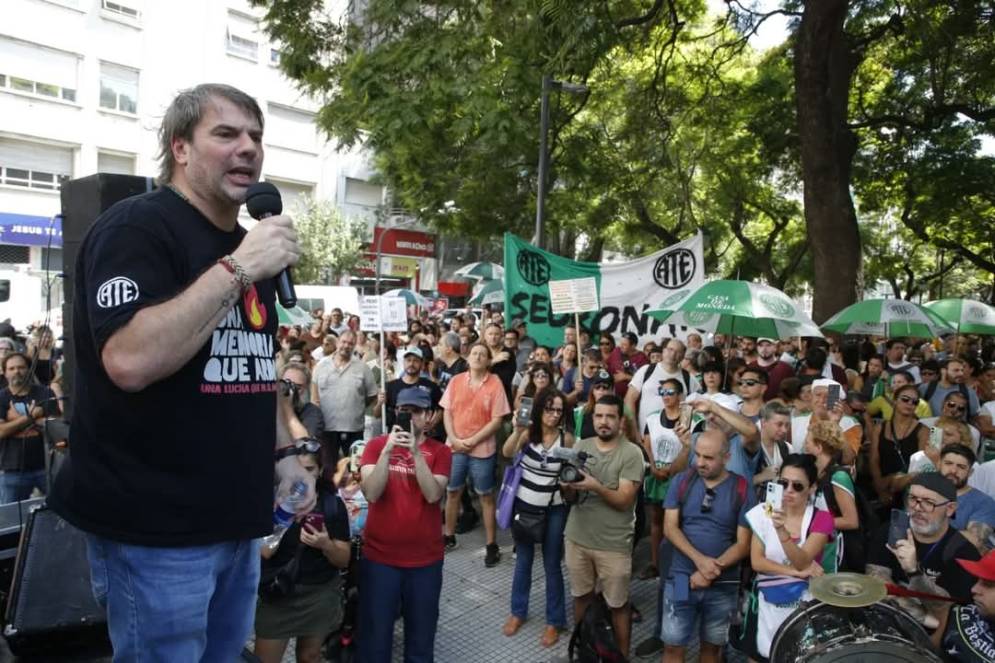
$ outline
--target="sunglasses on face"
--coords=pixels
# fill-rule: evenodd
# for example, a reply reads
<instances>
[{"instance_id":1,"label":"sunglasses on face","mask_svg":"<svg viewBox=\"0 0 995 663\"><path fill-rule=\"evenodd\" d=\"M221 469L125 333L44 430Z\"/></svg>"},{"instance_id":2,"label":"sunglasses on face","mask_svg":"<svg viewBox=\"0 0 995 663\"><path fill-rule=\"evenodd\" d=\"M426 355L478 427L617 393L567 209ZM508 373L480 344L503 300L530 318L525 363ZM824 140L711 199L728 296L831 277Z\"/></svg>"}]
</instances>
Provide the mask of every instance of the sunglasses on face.
<instances>
[{"instance_id":1,"label":"sunglasses on face","mask_svg":"<svg viewBox=\"0 0 995 663\"><path fill-rule=\"evenodd\" d=\"M739 386L752 387L762 383L760 381L752 379L747 379L743 380L740 380L738 383Z\"/></svg>"},{"instance_id":2,"label":"sunglasses on face","mask_svg":"<svg viewBox=\"0 0 995 663\"><path fill-rule=\"evenodd\" d=\"M914 404L918 402L918 398L914 398L909 396L901 396L897 399L900 401L907 404Z\"/></svg>"},{"instance_id":3,"label":"sunglasses on face","mask_svg":"<svg viewBox=\"0 0 995 663\"><path fill-rule=\"evenodd\" d=\"M962 412L966 410L966 405L951 402L945 403L945 407L949 408L955 411Z\"/></svg>"},{"instance_id":4,"label":"sunglasses on face","mask_svg":"<svg viewBox=\"0 0 995 663\"><path fill-rule=\"evenodd\" d=\"M670 388L662 388L658 390L659 395L668 397L672 397L677 395L680 393L676 389Z\"/></svg>"},{"instance_id":5,"label":"sunglasses on face","mask_svg":"<svg viewBox=\"0 0 995 663\"><path fill-rule=\"evenodd\" d=\"M794 492L799 493L803 492L807 490L808 486L798 481L791 481L783 479L776 482L780 485L786 490L790 487Z\"/></svg>"},{"instance_id":6,"label":"sunglasses on face","mask_svg":"<svg viewBox=\"0 0 995 663\"><path fill-rule=\"evenodd\" d=\"M548 406L544 407L544 412L550 413L554 413L558 415L562 414L564 411L563 407Z\"/></svg>"},{"instance_id":7,"label":"sunglasses on face","mask_svg":"<svg viewBox=\"0 0 995 663\"><path fill-rule=\"evenodd\" d=\"M610 342L606 342L604 341L599 343L599 346L604 347L610 347L612 344Z\"/></svg>"},{"instance_id":8,"label":"sunglasses on face","mask_svg":"<svg viewBox=\"0 0 995 663\"><path fill-rule=\"evenodd\" d=\"M715 499L717 495L715 490L711 488L705 488L705 497L702 502L700 510L701 513L711 513Z\"/></svg>"},{"instance_id":9,"label":"sunglasses on face","mask_svg":"<svg viewBox=\"0 0 995 663\"><path fill-rule=\"evenodd\" d=\"M550 377L548 373L544 371L538 371L534 373L533 374L533 378L542 378L547 379Z\"/></svg>"}]
</instances>

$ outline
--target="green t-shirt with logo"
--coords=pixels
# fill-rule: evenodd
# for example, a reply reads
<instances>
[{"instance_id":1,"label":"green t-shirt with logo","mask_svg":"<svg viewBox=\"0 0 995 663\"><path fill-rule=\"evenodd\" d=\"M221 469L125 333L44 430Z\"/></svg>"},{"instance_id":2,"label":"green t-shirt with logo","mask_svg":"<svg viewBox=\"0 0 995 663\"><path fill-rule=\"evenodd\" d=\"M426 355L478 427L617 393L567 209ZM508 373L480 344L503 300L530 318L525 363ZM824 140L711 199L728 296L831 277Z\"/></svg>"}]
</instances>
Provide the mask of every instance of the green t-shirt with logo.
<instances>
[{"instance_id":1,"label":"green t-shirt with logo","mask_svg":"<svg viewBox=\"0 0 995 663\"><path fill-rule=\"evenodd\" d=\"M627 509L620 511L607 504L600 496L590 491L579 491L579 499L571 508L565 531L566 538L581 546L597 550L622 551L631 551L633 542L635 519L635 502ZM579 440L574 446L574 450L587 452L590 456L584 468L609 489L616 490L623 478L638 485L643 481L645 469L643 454L636 445L623 438L609 452L598 451L596 437Z\"/></svg>"}]
</instances>

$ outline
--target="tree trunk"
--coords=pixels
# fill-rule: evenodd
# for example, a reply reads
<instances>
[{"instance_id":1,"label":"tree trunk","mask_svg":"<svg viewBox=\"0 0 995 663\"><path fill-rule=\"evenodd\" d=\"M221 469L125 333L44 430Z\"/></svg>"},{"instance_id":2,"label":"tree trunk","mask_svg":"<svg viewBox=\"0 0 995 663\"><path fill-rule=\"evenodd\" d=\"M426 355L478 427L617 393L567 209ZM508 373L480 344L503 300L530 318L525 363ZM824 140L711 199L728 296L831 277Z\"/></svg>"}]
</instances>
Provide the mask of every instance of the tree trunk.
<instances>
[{"instance_id":1,"label":"tree trunk","mask_svg":"<svg viewBox=\"0 0 995 663\"><path fill-rule=\"evenodd\" d=\"M797 35L794 66L807 238L814 265L814 292L813 319L820 324L836 312L857 300L861 273L861 248L855 211L849 189L856 138L846 125L850 84L856 62L844 31L848 0L807 0Z\"/></svg>"}]
</instances>

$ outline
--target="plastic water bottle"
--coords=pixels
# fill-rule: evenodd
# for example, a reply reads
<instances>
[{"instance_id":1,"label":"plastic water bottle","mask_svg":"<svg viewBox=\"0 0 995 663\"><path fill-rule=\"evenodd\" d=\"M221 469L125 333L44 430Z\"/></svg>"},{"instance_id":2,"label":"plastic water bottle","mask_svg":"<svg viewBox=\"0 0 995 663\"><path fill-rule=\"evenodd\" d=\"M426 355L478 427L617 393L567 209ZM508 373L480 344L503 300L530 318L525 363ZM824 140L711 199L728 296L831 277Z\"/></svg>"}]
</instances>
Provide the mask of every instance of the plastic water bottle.
<instances>
[{"instance_id":1,"label":"plastic water bottle","mask_svg":"<svg viewBox=\"0 0 995 663\"><path fill-rule=\"evenodd\" d=\"M262 545L269 550L276 550L284 534L293 523L297 511L296 506L302 502L307 492L307 484L300 479L292 484L289 494L278 505L273 514L274 532L263 539Z\"/></svg>"}]
</instances>

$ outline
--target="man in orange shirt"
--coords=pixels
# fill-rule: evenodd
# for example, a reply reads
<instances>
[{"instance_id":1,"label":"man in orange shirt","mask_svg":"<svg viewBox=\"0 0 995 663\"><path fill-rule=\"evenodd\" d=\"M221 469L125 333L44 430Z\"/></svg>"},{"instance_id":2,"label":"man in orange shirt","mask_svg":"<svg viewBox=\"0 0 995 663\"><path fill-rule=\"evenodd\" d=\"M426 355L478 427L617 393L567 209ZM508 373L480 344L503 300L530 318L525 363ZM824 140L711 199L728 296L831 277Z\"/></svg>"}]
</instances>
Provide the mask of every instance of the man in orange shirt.
<instances>
[{"instance_id":1,"label":"man in orange shirt","mask_svg":"<svg viewBox=\"0 0 995 663\"><path fill-rule=\"evenodd\" d=\"M471 478L475 492L480 496L487 543L486 547L485 566L493 567L501 560L496 541L496 506L495 501L496 433L501 426L503 418L511 412L502 381L489 371L492 353L484 343L475 343L470 349L467 358L469 370L452 378L439 404L444 410L444 423L447 435L447 444L452 448L453 456L446 503L445 544L447 551L457 548L455 528L462 493L468 472Z\"/></svg>"}]
</instances>

